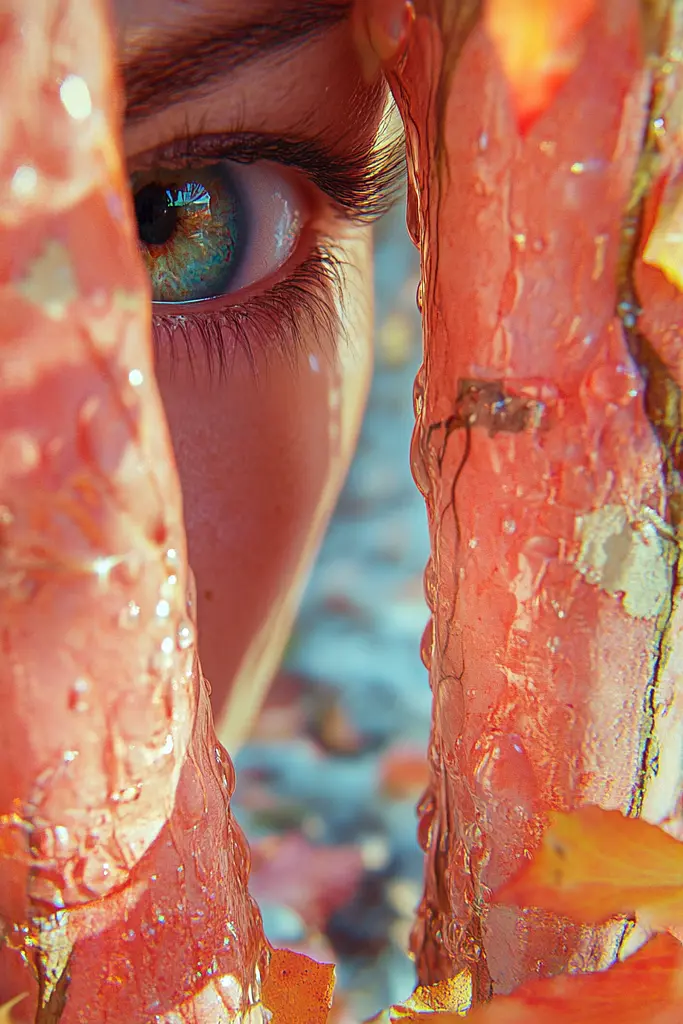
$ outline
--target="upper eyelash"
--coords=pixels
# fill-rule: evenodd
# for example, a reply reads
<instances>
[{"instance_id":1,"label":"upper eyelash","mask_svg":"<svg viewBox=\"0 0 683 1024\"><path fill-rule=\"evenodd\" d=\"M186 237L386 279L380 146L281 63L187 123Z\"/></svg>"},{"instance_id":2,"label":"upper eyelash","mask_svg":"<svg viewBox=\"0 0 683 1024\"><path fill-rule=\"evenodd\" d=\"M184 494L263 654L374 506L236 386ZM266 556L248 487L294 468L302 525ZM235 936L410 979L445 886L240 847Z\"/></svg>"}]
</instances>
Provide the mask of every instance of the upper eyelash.
<instances>
[{"instance_id":1,"label":"upper eyelash","mask_svg":"<svg viewBox=\"0 0 683 1024\"><path fill-rule=\"evenodd\" d=\"M222 308L193 312L153 313L155 346L165 340L171 356L171 369L179 335L192 372L198 342L201 346L210 373L223 377L230 369L237 350L244 352L254 371L258 365L254 353L261 335L268 338L273 349L295 367L302 337L325 356L332 355L323 341L344 336L342 316L344 260L334 243L321 240L291 274L260 294L241 302L226 302ZM191 134L189 127L173 141L138 158L135 163L151 168L155 166L181 167L227 159L245 163L267 160L300 169L331 202L334 210L351 223L372 224L387 212L400 195L405 181L405 149L402 131L389 106L371 143L337 140L342 152L330 152L324 134L288 138L242 130L224 134ZM353 138L369 137L369 133L359 131Z\"/></svg>"},{"instance_id":2,"label":"upper eyelash","mask_svg":"<svg viewBox=\"0 0 683 1024\"><path fill-rule=\"evenodd\" d=\"M373 146L359 145L351 146L347 152L331 152L321 138L285 137L251 131L238 130L226 133L190 134L189 130L165 145L138 158L143 168L156 166L181 167L225 159L241 163L251 163L264 160L295 168L305 173L311 182L330 199L336 212L352 223L372 224L387 213L402 192L405 180L405 148L402 132L397 128L391 113L386 113Z\"/></svg>"}]
</instances>

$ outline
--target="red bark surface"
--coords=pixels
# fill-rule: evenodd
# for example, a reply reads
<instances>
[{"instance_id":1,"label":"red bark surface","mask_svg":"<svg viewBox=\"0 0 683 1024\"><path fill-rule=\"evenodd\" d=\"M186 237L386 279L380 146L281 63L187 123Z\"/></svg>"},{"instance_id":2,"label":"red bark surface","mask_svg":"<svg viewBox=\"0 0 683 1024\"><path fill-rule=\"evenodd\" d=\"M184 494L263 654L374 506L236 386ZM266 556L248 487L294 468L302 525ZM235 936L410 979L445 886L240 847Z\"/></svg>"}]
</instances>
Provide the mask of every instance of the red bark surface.
<instances>
[{"instance_id":1,"label":"red bark surface","mask_svg":"<svg viewBox=\"0 0 683 1024\"><path fill-rule=\"evenodd\" d=\"M258 999L264 944L258 912L247 893L248 853L228 810L234 775L226 753L216 742L207 693L196 658L179 484L153 372L147 279L137 257L136 234L119 152L119 96L103 5L93 0L3 0L0 11L0 660L0 1004L26 990L30 994L12 1010L15 1020L142 1024L154 1021L226 1022Z\"/></svg>"},{"instance_id":2,"label":"red bark surface","mask_svg":"<svg viewBox=\"0 0 683 1024\"><path fill-rule=\"evenodd\" d=\"M580 928L542 911L523 914L488 905L489 893L512 876L537 841L544 812L594 804L680 825L681 623L678 575L681 296L658 268L643 266L640 256L662 178L680 165L680 3L641 6L634 0L604 0L583 27L581 60L522 137L513 98L478 3L421 0L406 57L389 70L407 130L412 182L408 221L412 236L421 249L425 354L415 389L414 475L427 503L433 551L424 582L433 617L422 646L434 696L430 785L420 808L420 837L427 855L425 894L413 940L422 981L432 981L466 965L473 971L475 1003L536 975L604 966L615 957L623 931Z\"/></svg>"}]
</instances>

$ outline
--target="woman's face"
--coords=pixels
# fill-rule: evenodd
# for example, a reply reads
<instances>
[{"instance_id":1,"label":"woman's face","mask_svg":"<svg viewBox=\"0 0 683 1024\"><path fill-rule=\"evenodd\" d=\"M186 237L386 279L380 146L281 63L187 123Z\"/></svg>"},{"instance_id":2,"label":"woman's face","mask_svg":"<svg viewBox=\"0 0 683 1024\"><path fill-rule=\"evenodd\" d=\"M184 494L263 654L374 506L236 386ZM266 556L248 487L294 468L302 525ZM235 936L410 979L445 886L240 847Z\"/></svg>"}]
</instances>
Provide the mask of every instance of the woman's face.
<instances>
[{"instance_id":1,"label":"woman's face","mask_svg":"<svg viewBox=\"0 0 683 1024\"><path fill-rule=\"evenodd\" d=\"M143 250L152 281L158 373L183 488L191 565L196 575L200 656L212 687L219 737L230 747L242 735L282 652L306 571L339 490L352 451L367 388L371 359L371 220L393 168L375 146L386 97L380 84L363 79L348 19L350 3L329 0L113 0L127 100L125 142Z\"/></svg>"}]
</instances>

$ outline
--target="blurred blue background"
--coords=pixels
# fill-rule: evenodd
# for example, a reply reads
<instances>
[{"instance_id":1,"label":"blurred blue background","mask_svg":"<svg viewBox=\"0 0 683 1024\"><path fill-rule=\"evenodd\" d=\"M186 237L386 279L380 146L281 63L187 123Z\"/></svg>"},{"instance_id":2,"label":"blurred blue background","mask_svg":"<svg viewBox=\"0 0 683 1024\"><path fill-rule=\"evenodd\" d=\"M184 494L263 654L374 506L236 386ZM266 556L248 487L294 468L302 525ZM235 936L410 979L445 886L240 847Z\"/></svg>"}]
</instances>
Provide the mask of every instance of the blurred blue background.
<instances>
[{"instance_id":1,"label":"blurred blue background","mask_svg":"<svg viewBox=\"0 0 683 1024\"><path fill-rule=\"evenodd\" d=\"M431 703L427 675L419 659L420 638L428 617L421 582L428 551L425 508L409 472L409 446L413 425L412 384L421 356L420 323L415 301L419 259L406 234L404 206L400 205L376 227L376 367L368 409L353 466L309 585L283 669L277 678L249 743L237 757L236 811L254 849L252 889L262 908L267 935L273 944L291 947L337 964L338 989L333 1020L337 1024L353 1024L408 996L414 984L413 965L406 953L411 920L421 892L422 856L415 839L415 805L424 784Z\"/></svg>"}]
</instances>

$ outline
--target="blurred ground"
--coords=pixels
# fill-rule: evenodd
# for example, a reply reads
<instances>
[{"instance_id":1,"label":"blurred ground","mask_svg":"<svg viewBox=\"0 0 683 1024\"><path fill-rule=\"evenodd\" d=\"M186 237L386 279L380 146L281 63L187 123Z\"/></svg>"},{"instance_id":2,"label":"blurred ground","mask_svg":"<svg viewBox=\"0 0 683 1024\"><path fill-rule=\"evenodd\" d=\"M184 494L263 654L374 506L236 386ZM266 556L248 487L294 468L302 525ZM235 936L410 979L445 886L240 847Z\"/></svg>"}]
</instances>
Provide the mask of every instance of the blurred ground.
<instances>
[{"instance_id":1,"label":"blurred ground","mask_svg":"<svg viewBox=\"0 0 683 1024\"><path fill-rule=\"evenodd\" d=\"M277 679L248 746L237 757L238 780L235 807L252 845L254 861L251 887L263 910L266 932L272 943L302 950L337 964L339 992L336 1023L353 1024L408 995L413 987L413 966L405 952L412 915L421 891L422 857L415 839L415 805L425 782L430 703L427 675L419 659L419 642L428 616L421 587L428 546L424 505L409 473L409 445L413 422L412 384L420 359L420 327L415 301L419 260L405 233L404 208L397 208L376 230L376 371L368 410L355 461L308 589L283 671Z\"/></svg>"}]
</instances>

